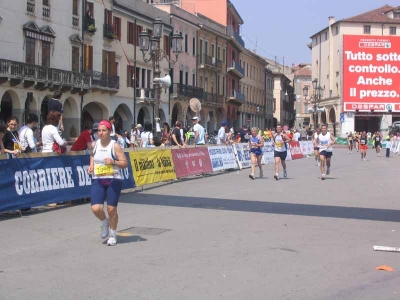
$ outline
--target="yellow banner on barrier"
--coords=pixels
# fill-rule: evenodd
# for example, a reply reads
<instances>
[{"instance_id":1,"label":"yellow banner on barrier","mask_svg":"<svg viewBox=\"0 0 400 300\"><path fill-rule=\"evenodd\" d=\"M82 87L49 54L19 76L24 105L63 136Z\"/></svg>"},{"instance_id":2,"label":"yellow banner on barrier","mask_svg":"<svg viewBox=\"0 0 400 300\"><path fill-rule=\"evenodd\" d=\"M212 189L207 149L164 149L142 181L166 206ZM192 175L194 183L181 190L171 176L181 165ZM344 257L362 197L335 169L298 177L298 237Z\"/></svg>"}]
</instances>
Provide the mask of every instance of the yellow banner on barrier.
<instances>
[{"instance_id":1,"label":"yellow banner on barrier","mask_svg":"<svg viewBox=\"0 0 400 300\"><path fill-rule=\"evenodd\" d=\"M171 150L164 150L156 149L158 150L134 151L129 153L131 163L136 185L141 186L153 183L170 180L176 179L176 176Z\"/></svg>"}]
</instances>

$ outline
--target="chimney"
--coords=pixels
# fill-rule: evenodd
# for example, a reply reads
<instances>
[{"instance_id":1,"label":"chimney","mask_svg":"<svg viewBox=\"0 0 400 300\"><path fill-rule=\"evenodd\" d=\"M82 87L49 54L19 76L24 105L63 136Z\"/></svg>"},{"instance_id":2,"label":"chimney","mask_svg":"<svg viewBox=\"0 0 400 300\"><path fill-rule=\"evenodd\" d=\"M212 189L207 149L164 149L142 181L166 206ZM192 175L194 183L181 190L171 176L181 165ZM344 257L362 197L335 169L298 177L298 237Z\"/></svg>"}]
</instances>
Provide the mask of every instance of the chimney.
<instances>
[{"instance_id":1,"label":"chimney","mask_svg":"<svg viewBox=\"0 0 400 300\"><path fill-rule=\"evenodd\" d=\"M329 23L330 27L334 22L335 24L335 17L333 16L329 16Z\"/></svg>"}]
</instances>

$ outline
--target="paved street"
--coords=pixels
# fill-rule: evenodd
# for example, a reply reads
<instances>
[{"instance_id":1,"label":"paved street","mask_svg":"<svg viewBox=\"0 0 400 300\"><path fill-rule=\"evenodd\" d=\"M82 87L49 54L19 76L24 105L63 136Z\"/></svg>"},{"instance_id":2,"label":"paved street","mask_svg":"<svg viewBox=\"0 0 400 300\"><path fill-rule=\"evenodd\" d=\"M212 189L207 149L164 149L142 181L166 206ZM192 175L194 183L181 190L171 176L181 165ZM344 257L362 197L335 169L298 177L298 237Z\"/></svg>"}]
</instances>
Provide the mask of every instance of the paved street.
<instances>
[{"instance_id":1,"label":"paved street","mask_svg":"<svg viewBox=\"0 0 400 300\"><path fill-rule=\"evenodd\" d=\"M119 209L120 221L119 230L136 227L129 232L121 233L117 247L106 247L99 236L99 223L91 213L89 204L85 204L27 214L23 218L11 217L0 217L0 231L2 239L0 250L0 299L250 299L400 299L400 253L373 252L372 245L400 246L400 204L397 191L400 157L376 157L370 148L366 162L361 162L358 154L349 155L345 149L336 149L333 158L332 175L325 181L319 180L319 171L311 157L288 163L289 178L277 182L273 180L272 165L265 166L264 172L267 178L250 181L247 170L152 187L140 192L123 195ZM393 267L395 272L376 271L375 267L384 264Z\"/></svg>"}]
</instances>

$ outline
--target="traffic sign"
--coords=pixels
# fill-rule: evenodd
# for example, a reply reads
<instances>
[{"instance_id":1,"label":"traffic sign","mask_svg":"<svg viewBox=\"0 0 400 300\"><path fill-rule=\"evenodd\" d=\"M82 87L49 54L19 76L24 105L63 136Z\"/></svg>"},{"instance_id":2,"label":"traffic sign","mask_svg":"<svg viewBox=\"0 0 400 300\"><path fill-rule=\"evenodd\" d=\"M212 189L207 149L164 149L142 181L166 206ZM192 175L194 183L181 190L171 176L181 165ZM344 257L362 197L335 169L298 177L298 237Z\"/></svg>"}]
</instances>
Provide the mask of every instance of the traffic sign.
<instances>
[{"instance_id":1,"label":"traffic sign","mask_svg":"<svg viewBox=\"0 0 400 300\"><path fill-rule=\"evenodd\" d=\"M340 122L343 123L344 121L344 113L340 113Z\"/></svg>"}]
</instances>

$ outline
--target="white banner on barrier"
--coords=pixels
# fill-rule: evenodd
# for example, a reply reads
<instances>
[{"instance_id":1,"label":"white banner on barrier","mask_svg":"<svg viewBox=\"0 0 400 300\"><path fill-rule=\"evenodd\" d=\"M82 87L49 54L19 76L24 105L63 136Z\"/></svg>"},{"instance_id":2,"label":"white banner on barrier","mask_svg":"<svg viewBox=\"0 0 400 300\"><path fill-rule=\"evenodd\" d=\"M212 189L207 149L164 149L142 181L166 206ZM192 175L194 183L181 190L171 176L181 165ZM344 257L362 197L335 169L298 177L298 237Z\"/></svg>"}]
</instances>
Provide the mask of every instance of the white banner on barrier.
<instances>
[{"instance_id":1,"label":"white banner on barrier","mask_svg":"<svg viewBox=\"0 0 400 300\"><path fill-rule=\"evenodd\" d=\"M216 146L212 147L208 147L208 151L209 153L212 166L214 172L217 171L225 170L230 169L236 169L238 166L235 155L234 150L232 146Z\"/></svg>"},{"instance_id":2,"label":"white banner on barrier","mask_svg":"<svg viewBox=\"0 0 400 300\"><path fill-rule=\"evenodd\" d=\"M249 151L247 148L248 144L247 143L243 143L241 144L235 144L234 147L235 154L238 162L239 166L240 169L245 168L249 168L251 165L251 160Z\"/></svg>"},{"instance_id":3,"label":"white banner on barrier","mask_svg":"<svg viewBox=\"0 0 400 300\"><path fill-rule=\"evenodd\" d=\"M263 154L263 158L262 160L263 164L273 164L274 162L274 147L272 146L272 142L266 142L265 141L264 146L262 149Z\"/></svg>"},{"instance_id":4,"label":"white banner on barrier","mask_svg":"<svg viewBox=\"0 0 400 300\"><path fill-rule=\"evenodd\" d=\"M314 151L314 149L312 141L300 141L301 149L303 155L313 155Z\"/></svg>"},{"instance_id":5,"label":"white banner on barrier","mask_svg":"<svg viewBox=\"0 0 400 300\"><path fill-rule=\"evenodd\" d=\"M392 142L391 148L391 152L396 153L398 153L400 144L399 141L394 141L396 142Z\"/></svg>"}]
</instances>

